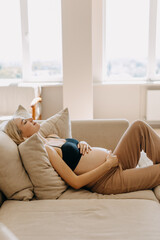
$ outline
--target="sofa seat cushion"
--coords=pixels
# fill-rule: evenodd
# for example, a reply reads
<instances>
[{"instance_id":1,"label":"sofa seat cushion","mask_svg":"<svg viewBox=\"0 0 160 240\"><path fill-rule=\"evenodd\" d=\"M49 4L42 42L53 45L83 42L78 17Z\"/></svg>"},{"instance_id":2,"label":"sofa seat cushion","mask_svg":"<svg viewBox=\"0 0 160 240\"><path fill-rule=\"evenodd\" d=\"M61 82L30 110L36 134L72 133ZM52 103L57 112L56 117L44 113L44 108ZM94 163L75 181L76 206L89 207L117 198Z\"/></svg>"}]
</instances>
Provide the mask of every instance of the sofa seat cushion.
<instances>
[{"instance_id":1,"label":"sofa seat cushion","mask_svg":"<svg viewBox=\"0 0 160 240\"><path fill-rule=\"evenodd\" d=\"M6 225L20 240L50 240L54 239L59 240L95 239L104 240L109 239L126 240L124 239L137 240L141 239L150 240L160 240L160 230L159 226L160 220L160 208L159 203L155 201L132 199L129 200L125 199L88 199L84 200L37 200L25 202L8 200L3 204L0 213L0 221Z\"/></svg>"},{"instance_id":2,"label":"sofa seat cushion","mask_svg":"<svg viewBox=\"0 0 160 240\"><path fill-rule=\"evenodd\" d=\"M119 194L115 194L105 195L97 193L94 193L84 189L75 190L75 189L69 187L59 198L59 200L64 199L144 199L156 201L158 202L158 200L155 195L153 191L151 190L144 190L132 192Z\"/></svg>"},{"instance_id":3,"label":"sofa seat cushion","mask_svg":"<svg viewBox=\"0 0 160 240\"><path fill-rule=\"evenodd\" d=\"M7 228L4 224L0 223L0 240L18 240L18 238L10 231L11 230Z\"/></svg>"}]
</instances>

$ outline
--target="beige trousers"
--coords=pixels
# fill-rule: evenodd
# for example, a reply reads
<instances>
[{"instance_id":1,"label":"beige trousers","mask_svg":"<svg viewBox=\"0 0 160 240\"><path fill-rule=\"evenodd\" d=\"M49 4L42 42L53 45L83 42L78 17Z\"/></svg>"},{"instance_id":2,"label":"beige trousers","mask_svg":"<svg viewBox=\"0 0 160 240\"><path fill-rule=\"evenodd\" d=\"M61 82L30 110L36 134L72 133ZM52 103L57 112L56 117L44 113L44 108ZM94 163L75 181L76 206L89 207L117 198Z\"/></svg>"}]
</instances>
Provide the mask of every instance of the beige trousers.
<instances>
[{"instance_id":1,"label":"beige trousers","mask_svg":"<svg viewBox=\"0 0 160 240\"><path fill-rule=\"evenodd\" d=\"M114 194L135 191L139 190L150 189L160 184L160 138L152 128L146 123L142 121L138 120L133 122L125 132L119 142L113 153L118 156L119 163L119 167L113 168L99 179L98 181L94 183L90 189L91 191L104 194ZM140 168L136 168L137 165L140 158L140 153L143 149L149 158L153 161L153 165L151 166Z\"/></svg>"}]
</instances>

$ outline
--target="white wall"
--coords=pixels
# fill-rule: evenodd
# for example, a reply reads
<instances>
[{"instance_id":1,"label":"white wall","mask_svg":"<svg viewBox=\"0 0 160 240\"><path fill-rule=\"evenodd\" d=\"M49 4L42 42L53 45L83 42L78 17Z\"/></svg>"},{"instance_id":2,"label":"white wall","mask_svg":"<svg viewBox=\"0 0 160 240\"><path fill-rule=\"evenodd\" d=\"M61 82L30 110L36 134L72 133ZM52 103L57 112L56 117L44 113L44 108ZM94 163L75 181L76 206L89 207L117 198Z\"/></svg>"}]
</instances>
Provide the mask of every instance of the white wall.
<instances>
[{"instance_id":1,"label":"white wall","mask_svg":"<svg viewBox=\"0 0 160 240\"><path fill-rule=\"evenodd\" d=\"M60 86L56 86L52 87L48 86L49 87L43 87L42 90L42 119L46 119L63 109L63 88L60 84Z\"/></svg>"},{"instance_id":2,"label":"white wall","mask_svg":"<svg viewBox=\"0 0 160 240\"><path fill-rule=\"evenodd\" d=\"M93 118L97 119L112 118L125 118L132 122L137 119L145 120L146 116L146 95L147 89L160 89L160 85L144 84L145 85L139 84L94 84L93 89ZM43 106L43 111L42 115L44 119L54 114L59 111L63 108L63 86L58 86L60 87L54 86L56 87L42 88ZM70 112L70 107L69 110Z\"/></svg>"},{"instance_id":3,"label":"white wall","mask_svg":"<svg viewBox=\"0 0 160 240\"><path fill-rule=\"evenodd\" d=\"M16 110L19 104L22 104L31 114L31 107L30 109L31 102L35 96L34 89L33 87L24 87L10 86L8 87L0 87L0 116L12 115Z\"/></svg>"},{"instance_id":4,"label":"white wall","mask_svg":"<svg viewBox=\"0 0 160 240\"><path fill-rule=\"evenodd\" d=\"M146 114L146 95L147 89L160 89L160 85L144 84L146 85L138 84L94 84L93 89L93 118L97 119L112 118L126 118L131 122L137 119L145 120ZM30 111L30 103L34 96L34 89L30 87L18 87L0 87L0 115L9 115L14 112L19 104L21 104ZM53 115L62 109L63 109L63 85L58 85L56 86L50 86L42 87L42 118L45 119ZM69 116L73 119L71 115ZM69 109L70 112L70 106Z\"/></svg>"},{"instance_id":5,"label":"white wall","mask_svg":"<svg viewBox=\"0 0 160 240\"><path fill-rule=\"evenodd\" d=\"M97 85L95 86L94 87L94 118L126 118L130 121L137 119L140 117L140 86L136 85Z\"/></svg>"},{"instance_id":6,"label":"white wall","mask_svg":"<svg viewBox=\"0 0 160 240\"><path fill-rule=\"evenodd\" d=\"M70 107L70 115L72 119L93 119L93 98L92 75L92 0L62 0L62 22L63 56L63 107Z\"/></svg>"}]
</instances>

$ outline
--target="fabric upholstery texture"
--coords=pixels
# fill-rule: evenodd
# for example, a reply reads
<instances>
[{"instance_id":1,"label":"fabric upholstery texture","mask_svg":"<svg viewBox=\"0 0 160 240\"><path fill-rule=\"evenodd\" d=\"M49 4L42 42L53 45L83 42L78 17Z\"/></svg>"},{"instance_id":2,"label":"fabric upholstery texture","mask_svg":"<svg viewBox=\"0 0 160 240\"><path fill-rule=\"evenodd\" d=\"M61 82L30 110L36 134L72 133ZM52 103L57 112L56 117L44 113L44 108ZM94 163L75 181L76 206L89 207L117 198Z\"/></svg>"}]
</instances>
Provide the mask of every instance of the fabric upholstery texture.
<instances>
[{"instance_id":1,"label":"fabric upholstery texture","mask_svg":"<svg viewBox=\"0 0 160 240\"><path fill-rule=\"evenodd\" d=\"M19 151L25 168L31 180L34 187L34 192L37 199L55 199L59 197L68 187L65 183L59 176L50 164L47 153L41 140L36 133L32 136L24 142L19 145ZM66 138L71 137L71 126L70 122L68 109L66 108L48 119L43 121L40 127L39 131L41 135L45 137L51 134L56 134L62 138ZM21 112L21 116L28 117L27 111L22 107L18 107L22 110L17 113Z\"/></svg>"},{"instance_id":2,"label":"fabric upholstery texture","mask_svg":"<svg viewBox=\"0 0 160 240\"><path fill-rule=\"evenodd\" d=\"M155 195L160 202L160 185L159 185L157 186L153 189L153 190L155 194Z\"/></svg>"},{"instance_id":3,"label":"fabric upholstery texture","mask_svg":"<svg viewBox=\"0 0 160 240\"><path fill-rule=\"evenodd\" d=\"M39 138L37 134L35 134L29 138L18 146L19 148L20 154L25 168L29 175L31 180L34 187L34 192L37 199L56 199L66 190L68 186L65 183L59 176L56 172L51 165L46 151L41 139Z\"/></svg>"},{"instance_id":4,"label":"fabric upholstery texture","mask_svg":"<svg viewBox=\"0 0 160 240\"><path fill-rule=\"evenodd\" d=\"M30 179L25 170L21 160L19 154L17 146L5 133L1 131L0 134L0 150L1 148L0 157L0 176L2 181L0 183L0 188L8 199L28 200L33 198L33 188L32 181L34 185L34 191L38 199L58 198L62 192L66 190L67 186L54 170L51 165L48 159L47 154L40 139L36 136L28 140L20 147L21 151L22 158L26 164L28 175L29 173ZM64 138L71 137L71 130L68 109L64 109L50 118L44 121L41 126L41 131L42 135L46 136L50 134L54 133ZM32 116L28 112L23 106L19 105L17 110L13 116L14 117L19 117L28 118ZM29 168L28 163L32 164L32 167L34 163L34 169ZM36 169L37 169L37 165L39 167L38 171L30 171ZM32 145L34 142L36 147L34 149ZM31 146L32 148L32 152L28 151ZM46 167L47 171L43 171ZM33 138L35 140L32 142ZM24 149L27 148L27 151Z\"/></svg>"},{"instance_id":5,"label":"fabric upholstery texture","mask_svg":"<svg viewBox=\"0 0 160 240\"><path fill-rule=\"evenodd\" d=\"M5 125L7 122L5 120L5 122L0 125L2 125L0 133L0 177L1 179L0 184L0 188L7 198L9 199L24 200L28 200L32 199L33 195L33 187L31 182L24 168L20 158L17 146L14 142L7 134L3 132ZM31 116L29 114L23 106L19 105L13 117L14 117L22 116L27 117Z\"/></svg>"},{"instance_id":6,"label":"fabric upholstery texture","mask_svg":"<svg viewBox=\"0 0 160 240\"><path fill-rule=\"evenodd\" d=\"M88 240L97 239L104 240L108 239L113 240L160 240L160 229L159 225L160 221L160 207L158 202L140 199L97 199L81 199L79 200L42 200L25 202L11 201L5 201L1 209L0 220L21 240L49 240L53 239L60 240L79 240L84 239Z\"/></svg>"},{"instance_id":7,"label":"fabric upholstery texture","mask_svg":"<svg viewBox=\"0 0 160 240\"><path fill-rule=\"evenodd\" d=\"M155 201L159 202L158 201L153 191L149 190L144 190L132 192L126 193L105 195L93 192L91 192L85 189L82 189L76 190L69 187L59 198L59 200L69 199L67 200L76 199L146 199Z\"/></svg>"},{"instance_id":8,"label":"fabric upholstery texture","mask_svg":"<svg viewBox=\"0 0 160 240\"><path fill-rule=\"evenodd\" d=\"M10 232L12 231L2 223L0 223L0 239L3 240L18 240L18 238L12 233L14 232Z\"/></svg>"},{"instance_id":9,"label":"fabric upholstery texture","mask_svg":"<svg viewBox=\"0 0 160 240\"><path fill-rule=\"evenodd\" d=\"M120 119L107 119L103 120L99 119L94 119L92 120L75 120L71 122L72 132L72 137L78 140L78 141L83 140L90 144L93 147L103 147L109 149L114 150L117 144L124 132L128 127L130 123L126 120Z\"/></svg>"},{"instance_id":10,"label":"fabric upholstery texture","mask_svg":"<svg viewBox=\"0 0 160 240\"><path fill-rule=\"evenodd\" d=\"M17 117L30 118L31 117L31 113L30 115L29 112L21 105L19 105L18 108L14 114L13 117Z\"/></svg>"},{"instance_id":11,"label":"fabric upholstery texture","mask_svg":"<svg viewBox=\"0 0 160 240\"><path fill-rule=\"evenodd\" d=\"M109 195L105 195L90 192L84 189L79 190L75 190L69 187L64 193L60 195L59 200L46 200L18 201L6 200L1 207L0 214L0 222L2 222L21 240L49 240L54 239L59 240L86 239L92 239L135 240L143 239L148 240L160 240L160 230L159 226L160 220L160 211L159 204L152 190L138 191L125 194ZM107 138L107 142L111 142L110 146L113 150L116 143L120 138L123 132L127 126L127 122L120 121L116 123L116 128L119 125L120 130L114 132L112 131L115 123L109 123L110 127L108 127L108 121L104 121L102 126L98 128L96 120L90 127L85 121L78 124L74 120L73 125L73 137L79 136L80 140L85 140L89 138L89 142L93 142L92 146L97 146L97 141L103 144ZM42 165L42 170L45 165L48 167L48 159L40 163L38 158L35 158L35 161ZM36 144L41 140L35 135L33 137ZM45 157L47 154L41 145L40 150ZM36 168L31 160L33 167L32 171L33 175ZM32 140L29 146L32 149L34 143ZM24 150L25 154L28 152L28 145ZM105 128L105 133L101 136L99 132L103 132ZM26 163L29 159L26 155ZM39 180L37 176L36 185ZM118 198L128 198L126 199L116 199ZM109 198L117 198L115 199L107 199ZM38 168L36 173L39 173ZM29 162L29 168L31 166ZM116 141L113 140L114 137Z\"/></svg>"},{"instance_id":12,"label":"fabric upholstery texture","mask_svg":"<svg viewBox=\"0 0 160 240\"><path fill-rule=\"evenodd\" d=\"M48 135L53 133L57 135L62 138L68 138L72 137L71 130L71 125L69 117L69 113L68 108L65 109L59 112L53 116L42 122L41 126L39 131L42 136L44 137L48 136Z\"/></svg>"},{"instance_id":13,"label":"fabric upholstery texture","mask_svg":"<svg viewBox=\"0 0 160 240\"><path fill-rule=\"evenodd\" d=\"M19 154L17 146L9 136L2 131L0 131L0 189L5 195L8 199L25 200L27 200L32 199L33 195L33 187L29 178L24 168L23 167Z\"/></svg>"}]
</instances>

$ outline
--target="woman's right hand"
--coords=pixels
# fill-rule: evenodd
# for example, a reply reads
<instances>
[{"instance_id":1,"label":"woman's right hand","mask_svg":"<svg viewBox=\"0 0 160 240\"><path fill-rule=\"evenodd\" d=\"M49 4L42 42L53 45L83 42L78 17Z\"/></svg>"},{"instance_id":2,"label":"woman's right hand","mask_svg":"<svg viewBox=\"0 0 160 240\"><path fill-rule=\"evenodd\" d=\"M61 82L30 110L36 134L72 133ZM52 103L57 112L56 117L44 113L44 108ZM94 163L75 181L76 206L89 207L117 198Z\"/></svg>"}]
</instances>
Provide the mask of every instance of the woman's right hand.
<instances>
[{"instance_id":1,"label":"woman's right hand","mask_svg":"<svg viewBox=\"0 0 160 240\"><path fill-rule=\"evenodd\" d=\"M106 157L106 161L109 167L112 168L118 166L119 162L117 156L116 155L112 155L114 154L110 151Z\"/></svg>"}]
</instances>

